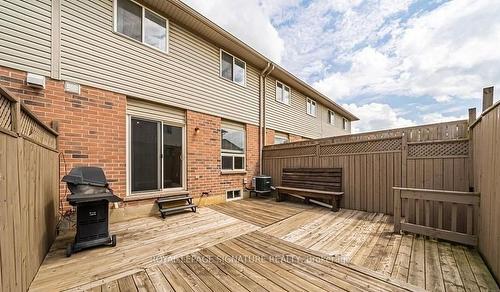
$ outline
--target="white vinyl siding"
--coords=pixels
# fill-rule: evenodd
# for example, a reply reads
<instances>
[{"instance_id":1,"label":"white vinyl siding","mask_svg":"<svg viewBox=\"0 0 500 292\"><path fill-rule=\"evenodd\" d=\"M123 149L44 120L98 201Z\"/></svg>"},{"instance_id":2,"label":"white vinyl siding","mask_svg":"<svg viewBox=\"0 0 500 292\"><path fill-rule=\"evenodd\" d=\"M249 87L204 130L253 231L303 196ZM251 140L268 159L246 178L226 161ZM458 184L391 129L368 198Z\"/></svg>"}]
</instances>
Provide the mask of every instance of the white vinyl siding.
<instances>
[{"instance_id":1,"label":"white vinyl siding","mask_svg":"<svg viewBox=\"0 0 500 292\"><path fill-rule=\"evenodd\" d=\"M47 76L50 76L51 64L51 0L42 0L22 1L18 1L0 1L0 66L3 66Z\"/></svg>"},{"instance_id":2,"label":"white vinyl siding","mask_svg":"<svg viewBox=\"0 0 500 292\"><path fill-rule=\"evenodd\" d=\"M320 103L317 103L317 118L311 116L306 113L306 103L307 97L297 90L291 88L290 106L283 106L283 104L276 102L276 79L269 75L266 79L266 95L265 99L266 105L266 127L274 130L280 132L292 134L310 139L343 135L347 134L349 130L342 130L341 126L342 122L342 116L336 112L336 121L335 126L328 124L327 116L329 109Z\"/></svg>"},{"instance_id":3,"label":"white vinyl siding","mask_svg":"<svg viewBox=\"0 0 500 292\"><path fill-rule=\"evenodd\" d=\"M157 102L176 107L196 111L246 123L257 125L259 120L259 87L258 70L246 64L246 87L225 81L219 76L220 54L219 48L194 35L171 21L169 23L169 54L165 53L115 33L113 29L113 1L97 0L92 2L86 1L62 1L62 8L61 65L63 79L85 85L93 86L139 98Z\"/></svg>"}]
</instances>

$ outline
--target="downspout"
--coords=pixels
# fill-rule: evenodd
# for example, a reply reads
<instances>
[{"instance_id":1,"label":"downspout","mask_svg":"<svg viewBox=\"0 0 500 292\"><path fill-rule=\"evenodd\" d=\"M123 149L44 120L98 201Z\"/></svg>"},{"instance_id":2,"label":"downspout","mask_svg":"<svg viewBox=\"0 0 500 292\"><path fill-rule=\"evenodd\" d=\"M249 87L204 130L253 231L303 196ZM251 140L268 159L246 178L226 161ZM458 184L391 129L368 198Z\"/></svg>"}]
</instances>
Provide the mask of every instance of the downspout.
<instances>
[{"instance_id":1,"label":"downspout","mask_svg":"<svg viewBox=\"0 0 500 292\"><path fill-rule=\"evenodd\" d=\"M266 81L265 83L266 78L274 69L274 65L268 62L266 69L262 70L259 76L259 86L260 84L259 93L259 175L262 175L263 156L263 148L265 144L266 137L265 128L265 87Z\"/></svg>"}]
</instances>

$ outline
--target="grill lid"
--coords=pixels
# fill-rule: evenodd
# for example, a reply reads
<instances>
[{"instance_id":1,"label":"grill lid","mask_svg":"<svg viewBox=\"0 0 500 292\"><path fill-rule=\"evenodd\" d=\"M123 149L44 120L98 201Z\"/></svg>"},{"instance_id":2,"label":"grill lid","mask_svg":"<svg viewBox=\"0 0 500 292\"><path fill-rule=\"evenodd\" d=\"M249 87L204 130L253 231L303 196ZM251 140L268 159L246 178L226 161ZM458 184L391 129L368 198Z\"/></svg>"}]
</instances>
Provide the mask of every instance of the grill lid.
<instances>
[{"instance_id":1,"label":"grill lid","mask_svg":"<svg viewBox=\"0 0 500 292\"><path fill-rule=\"evenodd\" d=\"M61 181L75 185L89 185L94 186L107 187L108 185L105 175L102 169L98 167L76 167L71 170L69 174L64 176Z\"/></svg>"}]
</instances>

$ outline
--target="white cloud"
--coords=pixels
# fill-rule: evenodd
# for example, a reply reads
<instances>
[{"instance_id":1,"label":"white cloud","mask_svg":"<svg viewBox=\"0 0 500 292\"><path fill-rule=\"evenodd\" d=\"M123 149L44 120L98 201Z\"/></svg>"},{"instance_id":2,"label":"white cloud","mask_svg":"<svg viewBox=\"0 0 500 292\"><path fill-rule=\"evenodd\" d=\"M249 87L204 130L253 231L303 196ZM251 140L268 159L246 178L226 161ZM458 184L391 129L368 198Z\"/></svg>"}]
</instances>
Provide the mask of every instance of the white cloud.
<instances>
[{"instance_id":1,"label":"white cloud","mask_svg":"<svg viewBox=\"0 0 500 292\"><path fill-rule=\"evenodd\" d=\"M335 99L359 95L384 96L392 95L405 96L432 96L439 102L446 102L453 98L479 98L482 86L500 83L500 50L496 44L500 44L500 22L497 17L500 13L500 1L455 0L441 5L437 9L415 16L403 24L391 22L378 31L384 31L378 37L388 34L393 38L384 45L379 47L369 46L346 53L344 57L351 65L347 70L330 74L315 84L318 89Z\"/></svg>"},{"instance_id":2,"label":"white cloud","mask_svg":"<svg viewBox=\"0 0 500 292\"><path fill-rule=\"evenodd\" d=\"M353 122L352 127L353 133L386 129L412 126L417 124L413 121L402 117L399 111L387 104L377 103L372 103L359 106L353 103L343 105L346 109L350 111L355 115L360 118L360 121Z\"/></svg>"},{"instance_id":3,"label":"white cloud","mask_svg":"<svg viewBox=\"0 0 500 292\"><path fill-rule=\"evenodd\" d=\"M438 112L433 112L435 113L430 113L422 115L422 122L425 124L439 123L443 122L454 121L458 120L467 119L467 115L457 116L444 116L442 113Z\"/></svg>"},{"instance_id":4,"label":"white cloud","mask_svg":"<svg viewBox=\"0 0 500 292\"><path fill-rule=\"evenodd\" d=\"M274 26L272 25L271 20L258 0L235 0L231 1L223 0L183 0L187 4L231 33L277 63L281 63L285 47L283 40Z\"/></svg>"}]
</instances>

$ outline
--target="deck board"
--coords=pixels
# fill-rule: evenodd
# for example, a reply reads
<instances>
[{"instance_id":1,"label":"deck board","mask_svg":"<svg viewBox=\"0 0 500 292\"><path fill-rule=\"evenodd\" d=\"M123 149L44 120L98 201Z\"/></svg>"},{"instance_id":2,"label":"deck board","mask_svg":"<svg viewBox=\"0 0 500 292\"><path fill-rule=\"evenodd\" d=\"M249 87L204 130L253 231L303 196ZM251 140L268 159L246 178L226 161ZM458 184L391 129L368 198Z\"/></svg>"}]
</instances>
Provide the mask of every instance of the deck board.
<instances>
[{"instance_id":1,"label":"deck board","mask_svg":"<svg viewBox=\"0 0 500 292\"><path fill-rule=\"evenodd\" d=\"M336 257L339 262L348 263L370 269L399 280L433 291L458 290L498 290L496 283L476 250L460 245L448 243L410 234L402 235L393 233L392 216L351 210L342 210L338 212L322 212L312 209L303 212L261 229L260 231L306 248Z\"/></svg>"},{"instance_id":2,"label":"deck board","mask_svg":"<svg viewBox=\"0 0 500 292\"><path fill-rule=\"evenodd\" d=\"M174 267L182 267L182 271L175 277L166 274L165 279L173 287L181 287L189 282L194 291L204 291L208 288L214 291L241 291L240 289L251 291L261 290L258 287L272 291L415 291L417 287L395 281L388 281L383 278L335 262L324 255L311 252L305 248L263 233L257 231L234 238L206 249L181 258L175 259L173 263L167 263L163 265L170 270ZM243 275L250 275L246 282L240 282L237 287L223 285L228 281L213 275L222 273L231 278L230 282L235 282L238 276L233 277L233 273L225 273L215 265L208 267L200 262L222 263L233 267ZM137 274L145 275L144 271ZM139 291L138 285L136 290L130 291ZM211 257L209 262L207 255ZM230 261L226 259L232 257Z\"/></svg>"},{"instance_id":3,"label":"deck board","mask_svg":"<svg viewBox=\"0 0 500 292\"><path fill-rule=\"evenodd\" d=\"M118 236L118 246L114 248L97 248L75 254L69 259L64 256L65 243L72 238L66 236L60 237L52 247L30 288L31 291L207 291L357 291L413 289L422 288L433 291L458 290L469 290L494 291L499 289L477 251L471 248L407 234L403 235L393 233L392 217L387 215L350 210L335 212L325 208L288 202L278 203L268 199L249 199L199 209L198 213L186 213L170 216L165 219L150 217L112 224L111 231ZM246 259L259 258L261 261L226 261L231 257L240 259L243 255ZM314 259L310 261L293 260L302 258Z\"/></svg>"}]
</instances>

